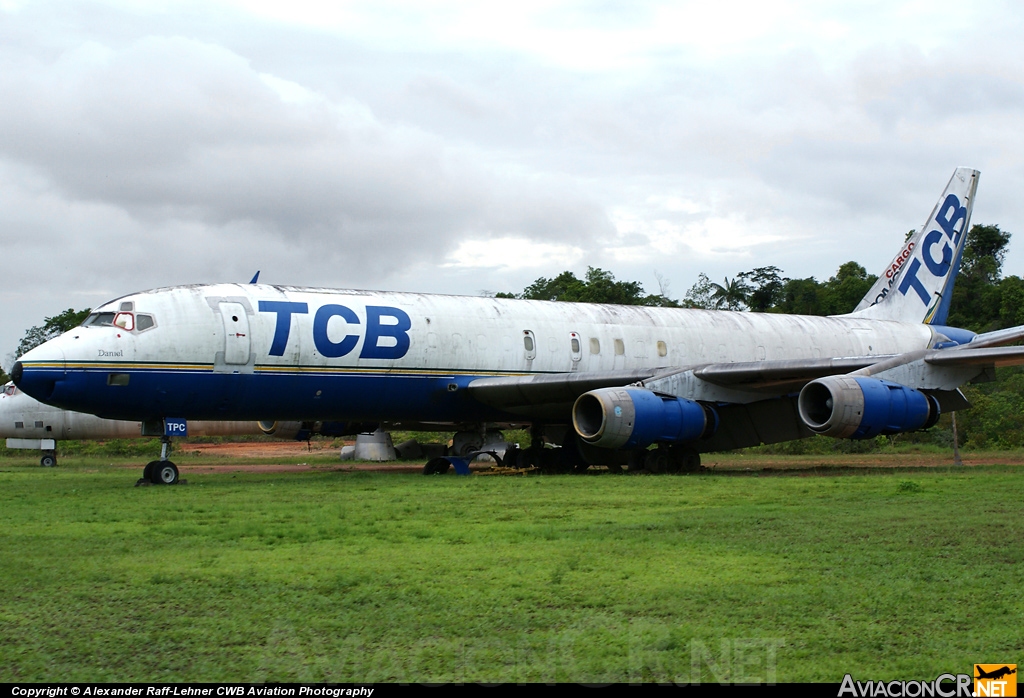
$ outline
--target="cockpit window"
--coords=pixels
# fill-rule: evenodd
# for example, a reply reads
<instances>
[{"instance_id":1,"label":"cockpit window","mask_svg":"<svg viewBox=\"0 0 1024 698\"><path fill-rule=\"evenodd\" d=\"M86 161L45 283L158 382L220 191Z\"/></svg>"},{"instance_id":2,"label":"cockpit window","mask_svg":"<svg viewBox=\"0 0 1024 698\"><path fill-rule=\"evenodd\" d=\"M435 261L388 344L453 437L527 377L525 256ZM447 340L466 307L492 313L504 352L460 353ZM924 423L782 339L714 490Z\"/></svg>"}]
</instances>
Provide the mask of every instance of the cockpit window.
<instances>
[{"instance_id":1,"label":"cockpit window","mask_svg":"<svg viewBox=\"0 0 1024 698\"><path fill-rule=\"evenodd\" d=\"M97 312L89 315L82 324L83 327L96 326L113 326L113 324L115 313L111 312Z\"/></svg>"},{"instance_id":2,"label":"cockpit window","mask_svg":"<svg viewBox=\"0 0 1024 698\"><path fill-rule=\"evenodd\" d=\"M135 327L135 322L133 313L129 312L118 312L113 321L114 326L119 327L127 331L132 331Z\"/></svg>"},{"instance_id":3,"label":"cockpit window","mask_svg":"<svg viewBox=\"0 0 1024 698\"><path fill-rule=\"evenodd\" d=\"M85 327L116 327L128 331L145 331L156 326L155 316L148 314L138 314L128 311L120 311L118 312L98 312L90 314L81 325Z\"/></svg>"}]
</instances>

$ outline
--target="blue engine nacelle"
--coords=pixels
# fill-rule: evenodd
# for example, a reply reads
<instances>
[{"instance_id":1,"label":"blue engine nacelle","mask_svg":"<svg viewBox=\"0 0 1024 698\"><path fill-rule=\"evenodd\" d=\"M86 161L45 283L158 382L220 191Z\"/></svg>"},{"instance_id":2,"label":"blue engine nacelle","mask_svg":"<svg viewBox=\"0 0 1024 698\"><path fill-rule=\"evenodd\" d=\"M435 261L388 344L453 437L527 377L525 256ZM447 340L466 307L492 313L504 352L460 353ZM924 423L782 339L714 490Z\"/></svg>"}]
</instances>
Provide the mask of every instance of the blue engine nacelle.
<instances>
[{"instance_id":1,"label":"blue engine nacelle","mask_svg":"<svg viewBox=\"0 0 1024 698\"><path fill-rule=\"evenodd\" d=\"M691 400L657 394L649 390L637 388L604 388L585 393L576 400L572 414L575 431L587 443L600 448L642 448L654 443L666 443L690 441L711 436L719 424L717 415L713 409Z\"/></svg>"},{"instance_id":2,"label":"blue engine nacelle","mask_svg":"<svg viewBox=\"0 0 1024 698\"><path fill-rule=\"evenodd\" d=\"M937 422L940 410L936 399L917 390L892 382L875 378L847 376L832 376L810 382L801 391L798 401L799 414L806 426L817 433L838 438L865 439L881 434L891 434L928 428Z\"/></svg>"}]
</instances>

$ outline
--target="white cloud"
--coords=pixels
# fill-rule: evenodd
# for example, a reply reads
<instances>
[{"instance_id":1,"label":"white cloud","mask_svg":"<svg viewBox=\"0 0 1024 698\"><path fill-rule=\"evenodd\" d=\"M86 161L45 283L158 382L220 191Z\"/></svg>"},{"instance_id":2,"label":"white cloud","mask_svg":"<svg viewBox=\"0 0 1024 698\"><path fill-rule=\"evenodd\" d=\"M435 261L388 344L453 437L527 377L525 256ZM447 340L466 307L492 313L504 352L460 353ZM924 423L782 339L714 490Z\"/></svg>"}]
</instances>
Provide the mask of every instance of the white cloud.
<instances>
[{"instance_id":1,"label":"white cloud","mask_svg":"<svg viewBox=\"0 0 1024 698\"><path fill-rule=\"evenodd\" d=\"M441 267L458 267L484 270L489 269L509 269L513 270L547 268L553 266L567 268L577 266L585 256L585 251L579 247L565 244L555 244L541 243L521 238L504 237L490 240L465 240L448 256L448 260Z\"/></svg>"}]
</instances>

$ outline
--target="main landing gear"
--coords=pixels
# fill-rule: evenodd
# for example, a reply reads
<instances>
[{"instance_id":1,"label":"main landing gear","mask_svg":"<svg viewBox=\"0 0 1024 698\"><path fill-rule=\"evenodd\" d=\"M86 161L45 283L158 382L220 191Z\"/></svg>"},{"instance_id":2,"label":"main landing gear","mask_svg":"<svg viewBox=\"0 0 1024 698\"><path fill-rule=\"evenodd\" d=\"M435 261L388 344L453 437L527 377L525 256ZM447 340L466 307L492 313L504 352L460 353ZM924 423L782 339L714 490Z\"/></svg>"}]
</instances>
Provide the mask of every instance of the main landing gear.
<instances>
[{"instance_id":1,"label":"main landing gear","mask_svg":"<svg viewBox=\"0 0 1024 698\"><path fill-rule=\"evenodd\" d=\"M170 485L179 483L179 472L177 466L168 458L171 448L171 437L162 436L161 456L159 460L149 462L144 469L143 476L136 484L136 487L145 483L157 485Z\"/></svg>"}]
</instances>

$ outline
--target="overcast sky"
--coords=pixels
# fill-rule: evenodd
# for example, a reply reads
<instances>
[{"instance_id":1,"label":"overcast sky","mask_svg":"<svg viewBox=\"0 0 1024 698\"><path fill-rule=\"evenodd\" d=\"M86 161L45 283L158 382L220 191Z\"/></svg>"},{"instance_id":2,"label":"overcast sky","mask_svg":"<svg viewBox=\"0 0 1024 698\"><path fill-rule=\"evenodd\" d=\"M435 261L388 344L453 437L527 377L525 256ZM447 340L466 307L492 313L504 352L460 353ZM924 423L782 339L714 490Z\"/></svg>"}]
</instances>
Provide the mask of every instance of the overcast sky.
<instances>
[{"instance_id":1,"label":"overcast sky","mask_svg":"<svg viewBox=\"0 0 1024 698\"><path fill-rule=\"evenodd\" d=\"M1014 235L1004 272L1024 276L1024 5L1017 2L585 2L211 2L0 2L0 238L4 263L0 348L4 367L25 329L64 309L90 307L125 293L163 285L248 280L258 268L267 283L470 294L520 290L538 277L597 266L658 292L658 274L669 283L669 296L681 298L703 270L716 280L759 266L776 265L788 276L827 278L850 258L878 274L910 230L922 224L956 165L982 170L973 223L996 223Z\"/></svg>"}]
</instances>

